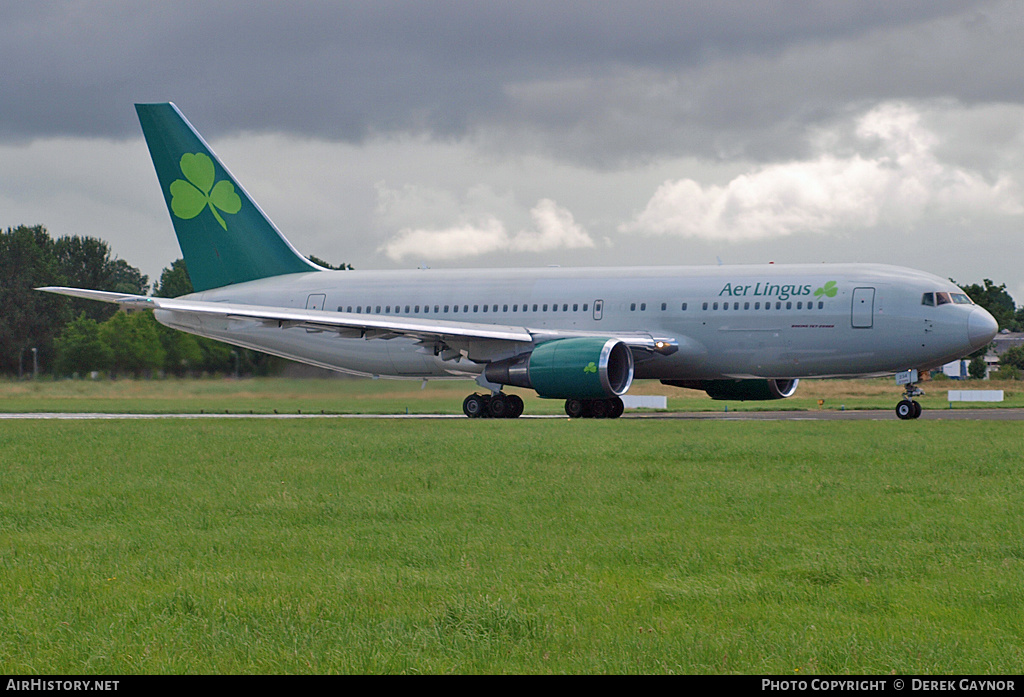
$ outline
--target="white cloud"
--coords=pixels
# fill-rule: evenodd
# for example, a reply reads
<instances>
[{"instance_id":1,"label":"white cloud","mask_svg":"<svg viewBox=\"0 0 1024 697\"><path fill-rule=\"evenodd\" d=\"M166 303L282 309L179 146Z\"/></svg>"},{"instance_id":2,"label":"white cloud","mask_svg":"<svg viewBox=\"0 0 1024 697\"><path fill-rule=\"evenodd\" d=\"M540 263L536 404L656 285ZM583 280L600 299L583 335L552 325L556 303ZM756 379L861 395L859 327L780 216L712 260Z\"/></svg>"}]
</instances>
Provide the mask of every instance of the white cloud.
<instances>
[{"instance_id":1,"label":"white cloud","mask_svg":"<svg viewBox=\"0 0 1024 697\"><path fill-rule=\"evenodd\" d=\"M590 248L595 246L591 237L574 219L570 211L559 206L552 199L542 199L530 212L535 228L534 230L523 230L510 240L510 248L514 251L539 252L557 249L569 249Z\"/></svg>"},{"instance_id":2,"label":"white cloud","mask_svg":"<svg viewBox=\"0 0 1024 697\"><path fill-rule=\"evenodd\" d=\"M504 224L491 214L476 220L441 229L405 228L394 238L380 248L391 260L398 261L408 257L435 260L447 260L479 256L501 251L534 253L560 249L594 248L594 241L582 226L576 223L571 212L549 199L542 199L529 211L535 228L509 234Z\"/></svg>"},{"instance_id":3,"label":"white cloud","mask_svg":"<svg viewBox=\"0 0 1024 697\"><path fill-rule=\"evenodd\" d=\"M991 181L978 172L943 162L935 155L940 139L921 124L921 113L902 103L885 103L871 110L856 122L854 145L858 151L841 158L825 152L810 160L771 164L737 176L724 185L703 185L691 178L663 182L643 210L630 222L620 226L619 231L731 241L777 238L797 234L826 234L855 229L915 225L933 216L970 218L994 212L1013 216L1023 213L1019 186L1009 174L1001 173Z\"/></svg>"},{"instance_id":4,"label":"white cloud","mask_svg":"<svg viewBox=\"0 0 1024 697\"><path fill-rule=\"evenodd\" d=\"M440 230L414 229L410 228L403 229L396 238L383 245L381 249L391 260L399 261L407 257L448 260L482 255L508 248L508 236L503 224L495 218L490 217L476 223L467 223Z\"/></svg>"}]
</instances>

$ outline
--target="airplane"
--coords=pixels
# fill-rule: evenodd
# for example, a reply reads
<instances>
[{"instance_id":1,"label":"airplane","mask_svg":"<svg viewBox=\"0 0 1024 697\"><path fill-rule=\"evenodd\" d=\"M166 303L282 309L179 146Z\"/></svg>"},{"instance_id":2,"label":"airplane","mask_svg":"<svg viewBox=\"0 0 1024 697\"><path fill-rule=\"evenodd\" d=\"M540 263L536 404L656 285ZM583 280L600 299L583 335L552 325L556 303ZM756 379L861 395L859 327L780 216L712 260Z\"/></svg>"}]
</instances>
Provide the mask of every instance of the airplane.
<instances>
[{"instance_id":1,"label":"airplane","mask_svg":"<svg viewBox=\"0 0 1024 697\"><path fill-rule=\"evenodd\" d=\"M327 270L306 259L277 229L173 103L135 105L195 293L173 299L64 287L45 287L38 290L115 303L127 309L152 309L158 321L172 328L340 372L376 377L419 379L473 379L483 391L465 397L463 411L468 417L515 418L524 412L522 397L502 391L506 385L533 390L541 397L565 401L565 411L571 418L616 418L624 412L622 398L635 379L656 379L667 385L702 390L716 400L768 400L792 397L801 378L852 378L894 375L905 390L895 410L900 419L919 418L919 374L987 346L997 332L997 321L951 282L922 271L885 264L781 264L610 268Z\"/></svg>"}]
</instances>

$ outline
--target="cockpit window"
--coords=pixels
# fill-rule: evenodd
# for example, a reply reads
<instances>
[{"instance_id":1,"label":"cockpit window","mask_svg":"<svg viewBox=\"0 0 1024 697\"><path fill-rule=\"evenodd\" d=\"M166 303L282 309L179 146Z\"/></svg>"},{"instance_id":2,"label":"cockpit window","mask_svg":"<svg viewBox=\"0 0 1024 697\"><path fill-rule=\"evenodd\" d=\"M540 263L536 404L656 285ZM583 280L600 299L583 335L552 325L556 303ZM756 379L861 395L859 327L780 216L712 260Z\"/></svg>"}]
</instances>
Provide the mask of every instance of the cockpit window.
<instances>
[{"instance_id":1,"label":"cockpit window","mask_svg":"<svg viewBox=\"0 0 1024 697\"><path fill-rule=\"evenodd\" d=\"M929 306L935 306L953 303L954 304L963 304L970 305L975 303L964 293L934 292L928 292L923 294L922 301L922 305Z\"/></svg>"}]
</instances>

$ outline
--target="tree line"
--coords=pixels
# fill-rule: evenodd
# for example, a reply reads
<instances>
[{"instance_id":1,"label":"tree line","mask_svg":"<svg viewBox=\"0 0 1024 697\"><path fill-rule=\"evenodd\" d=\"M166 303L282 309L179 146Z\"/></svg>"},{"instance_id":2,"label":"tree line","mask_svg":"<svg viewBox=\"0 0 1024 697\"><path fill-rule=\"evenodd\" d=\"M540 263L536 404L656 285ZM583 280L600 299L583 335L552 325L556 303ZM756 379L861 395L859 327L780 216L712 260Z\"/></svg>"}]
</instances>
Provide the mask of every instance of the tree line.
<instances>
[{"instance_id":1,"label":"tree line","mask_svg":"<svg viewBox=\"0 0 1024 697\"><path fill-rule=\"evenodd\" d=\"M129 263L116 257L106 242L92 237L66 236L54 239L43 226L21 226L0 231L0 374L9 376L31 374L35 365L41 372L63 377L99 372L113 376L228 374L269 374L279 369L284 362L269 355L171 329L157 323L151 311L119 312L116 305L34 291L40 286L67 286L144 295L150 292L149 278ZM150 294L160 297L177 297L194 291L184 260L177 259L164 269ZM336 267L310 256L313 261L326 268L351 269L346 263Z\"/></svg>"}]
</instances>

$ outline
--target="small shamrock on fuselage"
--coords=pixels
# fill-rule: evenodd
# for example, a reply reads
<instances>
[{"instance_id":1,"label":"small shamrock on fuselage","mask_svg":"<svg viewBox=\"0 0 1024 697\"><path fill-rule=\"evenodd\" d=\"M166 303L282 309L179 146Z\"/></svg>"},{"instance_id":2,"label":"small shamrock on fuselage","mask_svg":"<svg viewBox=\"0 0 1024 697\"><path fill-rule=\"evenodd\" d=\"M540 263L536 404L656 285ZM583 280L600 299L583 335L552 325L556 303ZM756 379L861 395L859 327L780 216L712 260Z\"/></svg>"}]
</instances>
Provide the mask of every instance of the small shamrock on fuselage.
<instances>
[{"instance_id":1,"label":"small shamrock on fuselage","mask_svg":"<svg viewBox=\"0 0 1024 697\"><path fill-rule=\"evenodd\" d=\"M183 219L191 219L197 216L208 206L222 228L227 229L226 223L217 210L230 214L237 214L241 208L241 200L230 181L222 180L215 183L215 170L213 162L205 153L185 154L180 159L180 168L187 181L178 179L171 183L169 190L172 196L171 209L176 216Z\"/></svg>"},{"instance_id":2,"label":"small shamrock on fuselage","mask_svg":"<svg viewBox=\"0 0 1024 697\"><path fill-rule=\"evenodd\" d=\"M815 297L821 297L823 296L831 298L836 296L837 292L837 286L836 281L829 281L824 286L817 289L814 293Z\"/></svg>"}]
</instances>

